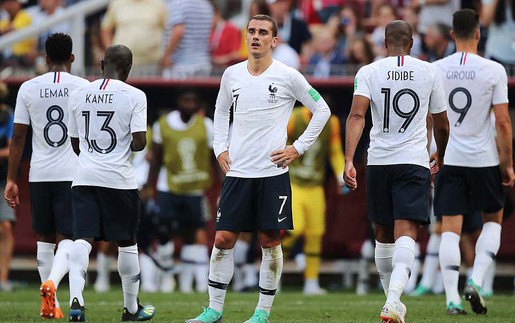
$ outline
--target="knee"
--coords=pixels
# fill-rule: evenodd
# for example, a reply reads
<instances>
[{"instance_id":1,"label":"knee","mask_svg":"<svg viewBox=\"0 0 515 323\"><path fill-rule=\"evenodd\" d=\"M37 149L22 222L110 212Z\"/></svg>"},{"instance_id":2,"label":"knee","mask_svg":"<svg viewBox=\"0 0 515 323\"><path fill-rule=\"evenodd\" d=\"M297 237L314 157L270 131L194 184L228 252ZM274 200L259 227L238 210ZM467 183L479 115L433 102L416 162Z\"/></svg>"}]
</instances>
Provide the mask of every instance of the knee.
<instances>
[{"instance_id":1,"label":"knee","mask_svg":"<svg viewBox=\"0 0 515 323\"><path fill-rule=\"evenodd\" d=\"M219 232L215 235L215 247L219 249L231 249L233 248L235 244L237 239L230 235Z\"/></svg>"}]
</instances>

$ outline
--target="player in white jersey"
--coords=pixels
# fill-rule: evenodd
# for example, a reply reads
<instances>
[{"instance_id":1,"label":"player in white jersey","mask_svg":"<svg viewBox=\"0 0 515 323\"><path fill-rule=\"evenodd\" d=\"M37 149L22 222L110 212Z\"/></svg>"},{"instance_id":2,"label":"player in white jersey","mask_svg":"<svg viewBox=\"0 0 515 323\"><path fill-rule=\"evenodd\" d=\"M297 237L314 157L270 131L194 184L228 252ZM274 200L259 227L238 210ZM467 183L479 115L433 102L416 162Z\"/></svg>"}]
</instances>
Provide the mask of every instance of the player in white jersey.
<instances>
[{"instance_id":1,"label":"player in white jersey","mask_svg":"<svg viewBox=\"0 0 515 323\"><path fill-rule=\"evenodd\" d=\"M18 170L28 129L32 127L32 152L29 175L29 186L33 228L37 235L37 263L42 285L42 299L41 316L46 319L62 318L63 314L55 298L55 291L61 280L68 271L68 259L73 237L73 218L71 204L71 184L78 159L73 152L67 135L68 111L68 98L70 93L77 88L90 83L86 80L69 74L74 57L72 53L72 41L69 35L57 33L48 37L45 43L46 59L50 71L23 83L18 91L14 121L14 133L10 149L7 183L4 197L13 208L19 204L19 195L17 181ZM54 256L56 242L58 247Z\"/></svg>"},{"instance_id":2,"label":"player in white jersey","mask_svg":"<svg viewBox=\"0 0 515 323\"><path fill-rule=\"evenodd\" d=\"M351 110L347 120L346 133L346 151L345 180L349 189L353 190L357 188L356 170L353 164L353 160L356 148L364 127L366 110L371 106L373 128L371 127L366 178L366 189L369 218L375 225L375 237L376 241L375 260L380 279L387 298L380 315L382 322L394 323L405 322L406 307L399 300L409 278L415 257L415 242L419 225L429 223L428 203L430 190L430 157L427 149L427 117L429 112L433 118L435 138L438 150L431 157L435 164L431 169L432 174L442 166L448 135L448 124L444 91L441 80L434 67L428 63L409 56L413 43L411 26L407 22L396 20L387 25L385 32L385 41L388 57L362 67L355 77L354 95Z\"/></svg>"},{"instance_id":3,"label":"player in white jersey","mask_svg":"<svg viewBox=\"0 0 515 323\"><path fill-rule=\"evenodd\" d=\"M442 227L443 231L439 254L447 301L448 309L457 308L462 310L458 287L460 256L459 243L464 214L471 205L482 212L484 225L476 244L476 254L472 275L464 290L465 297L471 304L473 311L478 314L485 314L487 309L481 294L481 288L485 274L499 248L504 201L503 186L513 186L515 180L512 158L512 131L508 108L507 75L503 66L477 55L477 47L480 36L478 13L469 9L456 11L453 17L453 30L451 34L456 41L457 49L456 53L434 63L441 73L449 105L450 137L446 152L445 168L436 178L435 191L435 206L441 209L443 213ZM495 127L497 134L497 145L492 129L490 114L492 110L495 115Z\"/></svg>"},{"instance_id":4,"label":"player in white jersey","mask_svg":"<svg viewBox=\"0 0 515 323\"><path fill-rule=\"evenodd\" d=\"M76 90L70 96L69 103L70 115L68 132L71 138L73 150L79 157L79 161L72 185L72 194L74 217L74 241L70 255L70 306L69 321L85 321L83 291L92 243L95 239L118 243L118 271L121 277L124 308L121 317L122 321L139 321L151 319L155 313L153 305L141 306L138 299L140 276L136 238L140 213L140 202L137 182L130 160L131 152L144 150L146 144L147 116L147 105L145 93L125 83L132 65L132 53L128 48L122 45L108 47L102 62L102 78Z\"/></svg>"},{"instance_id":5,"label":"player in white jersey","mask_svg":"<svg viewBox=\"0 0 515 323\"><path fill-rule=\"evenodd\" d=\"M216 220L216 234L210 262L209 285L210 307L196 318L186 321L192 323L221 322L226 290L234 271L233 249L240 232L258 231L262 254L259 283L259 300L253 316L245 322L258 323L267 323L282 271L283 263L280 229L292 230L291 199L291 190L287 166L305 152L321 132L330 115L329 108L323 99L298 71L272 59L271 53L277 42L277 23L267 15L258 15L253 17L247 25L246 42L250 54L248 60L229 67L223 74L217 99L214 120L214 151L220 166L227 176L223 184ZM286 145L288 120L297 99L312 111L313 116L305 132L291 145ZM233 112L233 127L229 141L229 119L231 107Z\"/></svg>"}]
</instances>

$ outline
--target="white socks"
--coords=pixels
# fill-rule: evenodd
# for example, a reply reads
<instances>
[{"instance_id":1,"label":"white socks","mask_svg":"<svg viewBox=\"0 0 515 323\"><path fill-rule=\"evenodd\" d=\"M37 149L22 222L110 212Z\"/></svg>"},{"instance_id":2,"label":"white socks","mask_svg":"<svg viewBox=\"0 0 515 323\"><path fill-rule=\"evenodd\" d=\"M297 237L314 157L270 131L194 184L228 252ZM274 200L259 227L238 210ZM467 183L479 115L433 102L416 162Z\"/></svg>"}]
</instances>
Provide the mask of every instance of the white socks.
<instances>
[{"instance_id":1,"label":"white socks","mask_svg":"<svg viewBox=\"0 0 515 323\"><path fill-rule=\"evenodd\" d=\"M139 259L141 274L141 290L144 292L156 292L158 289L156 283L157 268L151 257L144 253L139 254Z\"/></svg>"},{"instance_id":2,"label":"white socks","mask_svg":"<svg viewBox=\"0 0 515 323\"><path fill-rule=\"evenodd\" d=\"M494 222L486 222L476 243L476 255L474 263L472 277L473 282L479 286L482 286L485 274L495 258L500 246L501 230L501 225Z\"/></svg>"},{"instance_id":3,"label":"white socks","mask_svg":"<svg viewBox=\"0 0 515 323\"><path fill-rule=\"evenodd\" d=\"M213 246L210 262L209 281L209 307L221 313L223 310L226 292L228 285L232 278L234 271L234 260L233 253L234 249L219 249Z\"/></svg>"},{"instance_id":4,"label":"white socks","mask_svg":"<svg viewBox=\"0 0 515 323\"><path fill-rule=\"evenodd\" d=\"M40 277L42 283L48 280L52 267L54 256L55 243L48 243L40 241L37 241L37 266Z\"/></svg>"},{"instance_id":5,"label":"white socks","mask_svg":"<svg viewBox=\"0 0 515 323\"><path fill-rule=\"evenodd\" d=\"M244 274L243 268L246 262L247 254L249 247L249 243L238 239L234 247L234 257L235 267L234 276L232 282L233 286L231 287L236 291L240 291L245 287L244 280L245 275Z\"/></svg>"},{"instance_id":6,"label":"white socks","mask_svg":"<svg viewBox=\"0 0 515 323\"><path fill-rule=\"evenodd\" d=\"M411 237L405 236L400 236L395 242L394 252L392 258L392 272L391 274L386 303L393 304L399 302L404 289L409 279L415 257L415 242Z\"/></svg>"},{"instance_id":7,"label":"white socks","mask_svg":"<svg viewBox=\"0 0 515 323\"><path fill-rule=\"evenodd\" d=\"M70 258L69 256L70 264L69 278L70 286L70 306L73 299L77 298L80 304L80 305L84 306L84 301L82 293L84 289L89 261L89 255L91 251L92 247L86 240L79 239L74 241L70 251Z\"/></svg>"},{"instance_id":8,"label":"white socks","mask_svg":"<svg viewBox=\"0 0 515 323\"><path fill-rule=\"evenodd\" d=\"M58 243L58 247L53 260L53 264L51 270L48 280L52 280L56 289L57 289L59 284L64 276L69 272L69 258L71 249L73 245L73 241L69 239L64 239Z\"/></svg>"},{"instance_id":9,"label":"white socks","mask_svg":"<svg viewBox=\"0 0 515 323\"><path fill-rule=\"evenodd\" d=\"M439 254L440 265L446 297L446 304L449 305L451 301L456 305L461 304L460 296L458 290L459 270L461 261L461 257L459 245L460 237L458 234L451 232L443 232L441 236L441 242Z\"/></svg>"},{"instance_id":10,"label":"white socks","mask_svg":"<svg viewBox=\"0 0 515 323\"><path fill-rule=\"evenodd\" d=\"M259 300L256 308L270 312L273 302L279 283L283 268L283 255L281 246L280 244L271 248L262 248L262 259L259 278Z\"/></svg>"},{"instance_id":11,"label":"white socks","mask_svg":"<svg viewBox=\"0 0 515 323\"><path fill-rule=\"evenodd\" d=\"M369 269L369 265L374 257L374 247L371 240L367 239L363 243L361 247L361 255L358 264L358 278L357 289L356 293L359 295L363 295L368 293L369 281L370 270Z\"/></svg>"},{"instance_id":12,"label":"white socks","mask_svg":"<svg viewBox=\"0 0 515 323\"><path fill-rule=\"evenodd\" d=\"M195 245L183 245L181 252L181 261L182 259L181 269L179 275L179 279L180 291L183 293L191 293L193 290L194 270L195 272L196 262Z\"/></svg>"},{"instance_id":13,"label":"white socks","mask_svg":"<svg viewBox=\"0 0 515 323\"><path fill-rule=\"evenodd\" d=\"M407 283L404 290L407 294L415 290L417 284L418 276L420 269L420 247L419 243L415 243L415 257L411 271L411 274Z\"/></svg>"},{"instance_id":14,"label":"white socks","mask_svg":"<svg viewBox=\"0 0 515 323\"><path fill-rule=\"evenodd\" d=\"M381 243L376 240L375 255L375 261L381 284L386 295L387 294L390 282L390 279L392 271L392 257L394 252L394 248L395 244L391 243Z\"/></svg>"},{"instance_id":15,"label":"white socks","mask_svg":"<svg viewBox=\"0 0 515 323\"><path fill-rule=\"evenodd\" d=\"M135 314L138 308L137 302L140 280L140 269L139 264L137 244L131 246L118 248L118 261L117 265L119 274L121 278L124 302L124 306L130 313Z\"/></svg>"},{"instance_id":16,"label":"white socks","mask_svg":"<svg viewBox=\"0 0 515 323\"><path fill-rule=\"evenodd\" d=\"M430 235L427 246L426 255L424 262L423 274L420 283L423 287L430 289L432 288L437 272L439 265L439 251L441 239L441 235L434 233Z\"/></svg>"}]
</instances>

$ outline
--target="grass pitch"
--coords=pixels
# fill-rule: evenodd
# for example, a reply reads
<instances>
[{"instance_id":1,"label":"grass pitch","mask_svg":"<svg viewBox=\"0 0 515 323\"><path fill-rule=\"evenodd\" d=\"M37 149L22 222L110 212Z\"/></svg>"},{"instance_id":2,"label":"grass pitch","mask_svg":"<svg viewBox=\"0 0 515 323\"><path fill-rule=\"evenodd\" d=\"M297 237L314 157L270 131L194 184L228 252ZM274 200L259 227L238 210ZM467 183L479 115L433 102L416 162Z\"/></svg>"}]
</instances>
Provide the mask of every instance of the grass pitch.
<instances>
[{"instance_id":1,"label":"grass pitch","mask_svg":"<svg viewBox=\"0 0 515 323\"><path fill-rule=\"evenodd\" d=\"M378 323L380 310L385 300L384 296L378 292L365 296L357 296L349 292L333 292L323 296L305 297L300 291L285 289L276 296L270 322L374 322ZM511 295L497 295L487 300L488 314L484 316L478 316L472 313L468 303L464 303L465 308L470 314L466 316L448 316L445 311L444 296L436 296L432 295L418 298L404 296L403 301L408 308L407 322L444 322L449 323L460 322L489 322L494 323L515 322L515 297ZM153 322L182 322L199 314L204 306L208 305L208 294L194 294L186 295L175 292L170 294L140 294L141 304L153 304L157 309ZM33 285L29 288L21 289L11 293L0 293L0 322L41 322L39 315L40 300L38 286ZM123 305L122 300L121 287L114 285L111 292L100 294L89 288L85 291L86 313L89 322L119 322ZM258 296L257 292L238 294L229 292L227 296L224 317L224 323L243 322L251 316L256 305ZM68 286L64 284L60 288L58 296L63 306L63 311L66 318L68 311Z\"/></svg>"}]
</instances>

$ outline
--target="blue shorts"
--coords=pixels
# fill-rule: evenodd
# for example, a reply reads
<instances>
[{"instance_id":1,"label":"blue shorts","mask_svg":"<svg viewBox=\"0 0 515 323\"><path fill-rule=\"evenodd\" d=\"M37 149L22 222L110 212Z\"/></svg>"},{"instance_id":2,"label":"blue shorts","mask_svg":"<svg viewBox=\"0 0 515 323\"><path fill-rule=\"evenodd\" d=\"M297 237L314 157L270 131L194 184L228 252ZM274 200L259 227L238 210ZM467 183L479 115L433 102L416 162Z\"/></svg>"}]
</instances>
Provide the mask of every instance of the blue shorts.
<instances>
[{"instance_id":1,"label":"blue shorts","mask_svg":"<svg viewBox=\"0 0 515 323\"><path fill-rule=\"evenodd\" d=\"M50 234L57 233L69 238L73 237L73 214L71 202L71 181L65 181L61 182L29 182L30 201L32 212L32 226L35 232L39 234Z\"/></svg>"},{"instance_id":2,"label":"blue shorts","mask_svg":"<svg viewBox=\"0 0 515 323\"><path fill-rule=\"evenodd\" d=\"M421 224L429 224L430 178L430 173L429 169L418 165L406 164L399 165L369 165L366 169L366 191L368 211L368 216L371 222L387 226L393 226L395 220L409 220L417 222Z\"/></svg>"},{"instance_id":3,"label":"blue shorts","mask_svg":"<svg viewBox=\"0 0 515 323\"><path fill-rule=\"evenodd\" d=\"M72 197L74 216L74 221L73 225L74 239L81 239L92 238L99 240L114 242L121 241L136 241L136 237L139 225L140 209L140 201L137 189L127 190L116 189L92 186L74 186L72 189Z\"/></svg>"},{"instance_id":4,"label":"blue shorts","mask_svg":"<svg viewBox=\"0 0 515 323\"><path fill-rule=\"evenodd\" d=\"M293 230L293 225L291 199L291 190L289 172L283 174L271 177L255 178L248 178L226 177L222 186L221 195L216 217L215 229L237 232L269 231L280 230Z\"/></svg>"},{"instance_id":5,"label":"blue shorts","mask_svg":"<svg viewBox=\"0 0 515 323\"><path fill-rule=\"evenodd\" d=\"M477 210L488 213L494 213L500 210L504 207L504 195L500 173L498 166L477 168L445 165L441 171L437 174L435 181L435 210L444 215L459 215L468 213L471 210Z\"/></svg>"},{"instance_id":6,"label":"blue shorts","mask_svg":"<svg viewBox=\"0 0 515 323\"><path fill-rule=\"evenodd\" d=\"M201 195L180 195L169 192L158 191L156 197L157 210L156 215L158 217L160 225L169 224L174 231L184 227L193 228L203 228L209 217L209 213L206 199Z\"/></svg>"}]
</instances>

